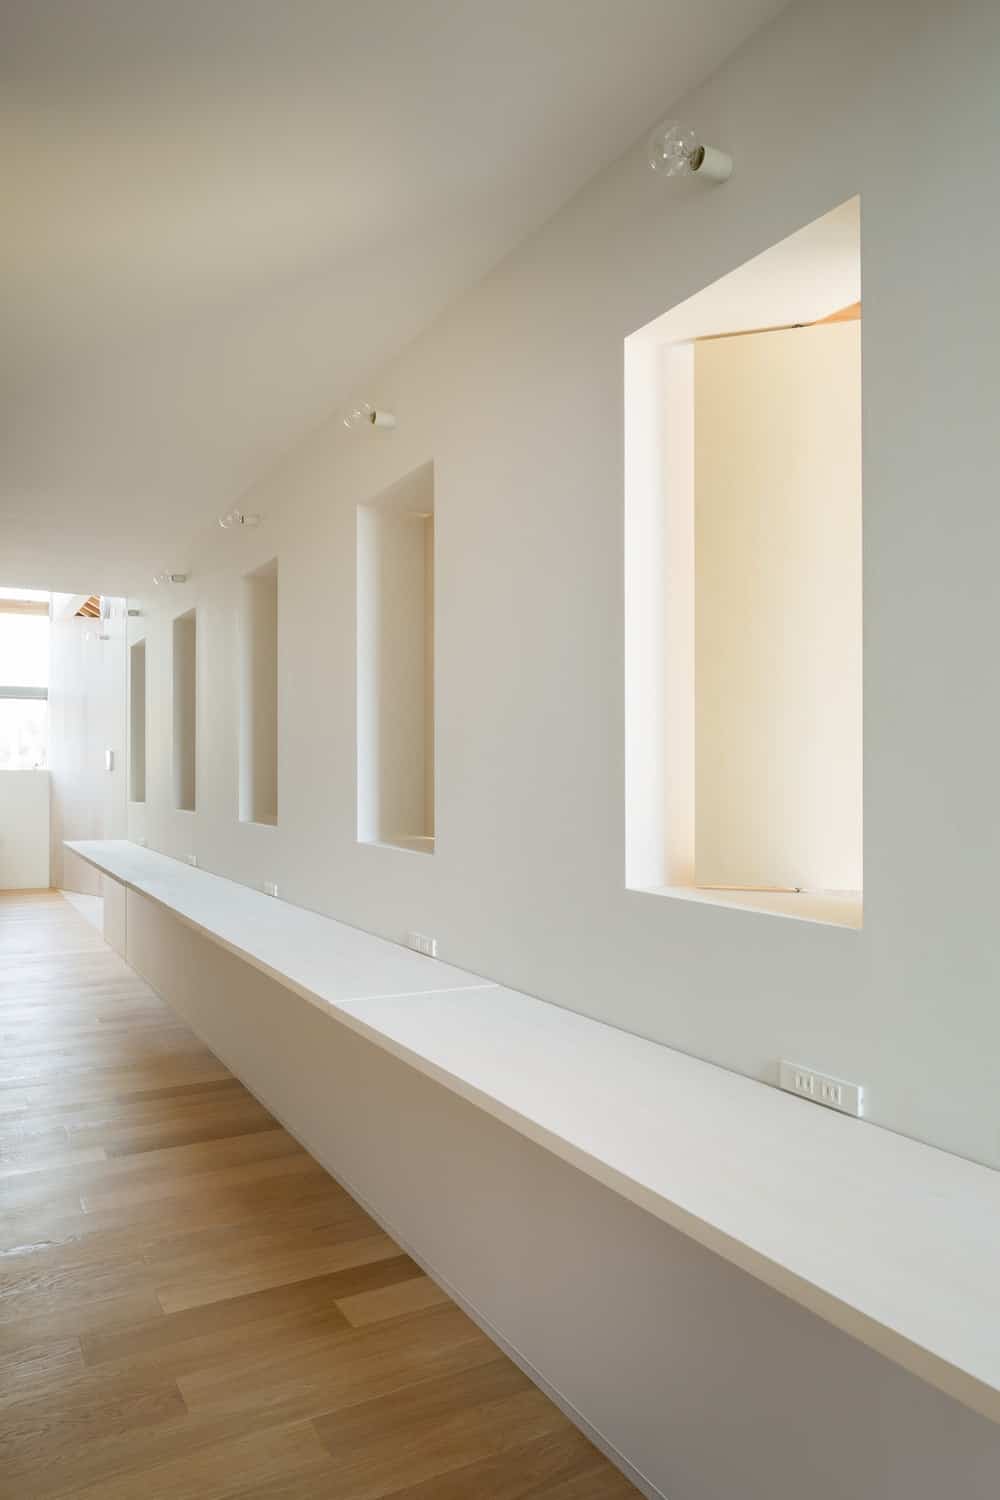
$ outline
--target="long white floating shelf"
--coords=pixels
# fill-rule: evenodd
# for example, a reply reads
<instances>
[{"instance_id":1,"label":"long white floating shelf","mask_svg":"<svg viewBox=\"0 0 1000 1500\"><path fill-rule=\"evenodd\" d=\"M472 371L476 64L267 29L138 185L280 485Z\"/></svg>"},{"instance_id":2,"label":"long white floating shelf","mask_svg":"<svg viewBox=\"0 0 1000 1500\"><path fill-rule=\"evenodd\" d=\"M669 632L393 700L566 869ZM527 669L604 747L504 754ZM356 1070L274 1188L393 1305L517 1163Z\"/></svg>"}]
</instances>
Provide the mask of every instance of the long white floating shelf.
<instances>
[{"instance_id":1,"label":"long white floating shelf","mask_svg":"<svg viewBox=\"0 0 1000 1500\"><path fill-rule=\"evenodd\" d=\"M1000 1173L815 1105L594 1020L515 991L125 841L67 841L66 847L372 1041L657 1217L980 1413L1000 1423Z\"/></svg>"}]
</instances>

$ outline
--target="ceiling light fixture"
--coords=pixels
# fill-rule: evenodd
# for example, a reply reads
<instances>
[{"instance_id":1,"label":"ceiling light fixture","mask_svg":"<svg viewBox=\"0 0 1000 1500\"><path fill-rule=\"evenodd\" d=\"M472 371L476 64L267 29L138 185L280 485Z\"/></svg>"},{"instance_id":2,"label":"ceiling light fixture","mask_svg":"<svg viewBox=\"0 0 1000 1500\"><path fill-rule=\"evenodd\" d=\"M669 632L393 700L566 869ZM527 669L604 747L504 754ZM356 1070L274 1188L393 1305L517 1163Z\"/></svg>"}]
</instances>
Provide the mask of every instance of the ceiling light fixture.
<instances>
[{"instance_id":1,"label":"ceiling light fixture","mask_svg":"<svg viewBox=\"0 0 1000 1500\"><path fill-rule=\"evenodd\" d=\"M648 161L652 169L668 177L694 175L707 180L720 183L728 180L733 168L732 158L725 152L702 143L693 129L673 120L660 122L648 138Z\"/></svg>"},{"instance_id":2,"label":"ceiling light fixture","mask_svg":"<svg viewBox=\"0 0 1000 1500\"><path fill-rule=\"evenodd\" d=\"M155 585L176 584L180 584L187 581L188 575L184 573L171 573L165 572L153 576L152 580Z\"/></svg>"},{"instance_id":3,"label":"ceiling light fixture","mask_svg":"<svg viewBox=\"0 0 1000 1500\"><path fill-rule=\"evenodd\" d=\"M223 529L229 529L235 527L255 527L260 524L262 518L259 513L246 513L234 508L218 518L218 525Z\"/></svg>"},{"instance_id":4,"label":"ceiling light fixture","mask_svg":"<svg viewBox=\"0 0 1000 1500\"><path fill-rule=\"evenodd\" d=\"M349 429L356 429L369 426L384 428L394 428L396 424L396 418L395 414L382 408L378 408L367 402L362 402L343 417L343 425Z\"/></svg>"}]
</instances>

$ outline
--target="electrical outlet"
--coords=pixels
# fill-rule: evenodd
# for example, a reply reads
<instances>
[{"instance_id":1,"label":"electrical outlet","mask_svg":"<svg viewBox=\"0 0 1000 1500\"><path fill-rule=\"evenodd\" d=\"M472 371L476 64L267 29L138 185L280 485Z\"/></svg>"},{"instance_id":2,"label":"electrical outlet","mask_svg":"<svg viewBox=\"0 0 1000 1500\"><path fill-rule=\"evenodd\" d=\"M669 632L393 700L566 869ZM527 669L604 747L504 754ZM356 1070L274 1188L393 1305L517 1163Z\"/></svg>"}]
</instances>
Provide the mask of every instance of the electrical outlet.
<instances>
[{"instance_id":1,"label":"electrical outlet","mask_svg":"<svg viewBox=\"0 0 1000 1500\"><path fill-rule=\"evenodd\" d=\"M860 1085L818 1073L814 1070L781 1060L779 1066L779 1084L782 1089L817 1103L855 1117L862 1117L864 1110L864 1088Z\"/></svg>"},{"instance_id":2,"label":"electrical outlet","mask_svg":"<svg viewBox=\"0 0 1000 1500\"><path fill-rule=\"evenodd\" d=\"M278 895L278 887L276 883L270 882L263 882L262 887L264 894L276 898Z\"/></svg>"},{"instance_id":3,"label":"electrical outlet","mask_svg":"<svg viewBox=\"0 0 1000 1500\"><path fill-rule=\"evenodd\" d=\"M437 939L417 932L412 931L407 933L406 941L408 946L424 956L437 957Z\"/></svg>"},{"instance_id":4,"label":"electrical outlet","mask_svg":"<svg viewBox=\"0 0 1000 1500\"><path fill-rule=\"evenodd\" d=\"M192 866L197 867L198 862L197 855L193 853L189 853L187 856L187 862Z\"/></svg>"}]
</instances>

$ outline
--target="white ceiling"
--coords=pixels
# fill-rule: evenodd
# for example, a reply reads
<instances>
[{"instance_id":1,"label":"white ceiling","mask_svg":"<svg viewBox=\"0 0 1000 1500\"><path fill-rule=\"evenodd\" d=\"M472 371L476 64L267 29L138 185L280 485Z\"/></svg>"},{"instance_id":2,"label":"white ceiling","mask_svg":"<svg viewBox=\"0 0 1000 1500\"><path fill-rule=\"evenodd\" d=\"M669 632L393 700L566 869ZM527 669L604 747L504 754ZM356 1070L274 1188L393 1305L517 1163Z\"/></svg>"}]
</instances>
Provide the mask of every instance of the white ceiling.
<instances>
[{"instance_id":1,"label":"white ceiling","mask_svg":"<svg viewBox=\"0 0 1000 1500\"><path fill-rule=\"evenodd\" d=\"M358 381L398 349L776 11L784 0L117 0L0 0L0 216L0 582L71 591L128 592L157 569L185 565L189 538L238 497L259 471L352 394Z\"/></svg>"}]
</instances>

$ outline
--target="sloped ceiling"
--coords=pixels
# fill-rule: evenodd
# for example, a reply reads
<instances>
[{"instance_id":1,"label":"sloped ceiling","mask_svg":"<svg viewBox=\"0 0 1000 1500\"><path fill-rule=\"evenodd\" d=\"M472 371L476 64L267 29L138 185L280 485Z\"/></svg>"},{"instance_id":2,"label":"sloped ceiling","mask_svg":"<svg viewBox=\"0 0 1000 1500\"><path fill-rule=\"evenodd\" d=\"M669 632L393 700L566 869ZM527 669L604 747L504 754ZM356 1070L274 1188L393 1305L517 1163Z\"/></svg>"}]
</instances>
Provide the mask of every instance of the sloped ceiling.
<instances>
[{"instance_id":1,"label":"sloped ceiling","mask_svg":"<svg viewBox=\"0 0 1000 1500\"><path fill-rule=\"evenodd\" d=\"M349 397L358 380L411 338L771 15L779 0L174 0L3 0L0 4L0 214L0 583L124 593L145 581L293 442Z\"/></svg>"}]
</instances>

